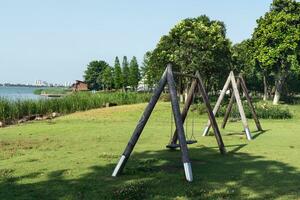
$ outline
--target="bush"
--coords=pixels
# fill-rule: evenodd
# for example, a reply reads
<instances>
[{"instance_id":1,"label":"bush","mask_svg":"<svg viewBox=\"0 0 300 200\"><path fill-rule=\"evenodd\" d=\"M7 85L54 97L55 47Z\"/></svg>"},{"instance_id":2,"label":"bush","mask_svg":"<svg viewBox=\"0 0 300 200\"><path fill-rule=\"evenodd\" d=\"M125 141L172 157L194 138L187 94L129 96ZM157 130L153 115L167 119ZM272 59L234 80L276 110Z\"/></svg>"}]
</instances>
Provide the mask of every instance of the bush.
<instances>
[{"instance_id":1,"label":"bush","mask_svg":"<svg viewBox=\"0 0 300 200\"><path fill-rule=\"evenodd\" d=\"M292 114L286 105L272 105L271 103L265 102L256 102L258 103L254 103L254 105L258 118L265 119L288 119L292 118ZM247 102L243 101L243 105L246 117L249 118L253 118L253 117ZM234 103L231 113L231 117L236 118L240 118L240 115L237 107ZM216 116L219 117L224 117L226 110L228 105L222 105L218 112ZM206 107L202 104L197 104L197 109L200 114L204 114L206 111Z\"/></svg>"}]
</instances>

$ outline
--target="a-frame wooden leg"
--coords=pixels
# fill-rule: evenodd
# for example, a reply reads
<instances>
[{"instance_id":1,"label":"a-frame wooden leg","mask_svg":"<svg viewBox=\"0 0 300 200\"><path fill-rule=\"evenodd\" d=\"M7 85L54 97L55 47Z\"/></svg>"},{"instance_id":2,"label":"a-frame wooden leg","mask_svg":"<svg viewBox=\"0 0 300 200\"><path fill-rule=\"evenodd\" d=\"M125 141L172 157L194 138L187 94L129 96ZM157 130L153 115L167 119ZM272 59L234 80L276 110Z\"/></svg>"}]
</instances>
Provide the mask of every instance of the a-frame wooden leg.
<instances>
[{"instance_id":1,"label":"a-frame wooden leg","mask_svg":"<svg viewBox=\"0 0 300 200\"><path fill-rule=\"evenodd\" d=\"M215 116L213 113L208 97L199 72L196 73L196 74L198 82L198 86L199 92L200 92L204 102L207 109L208 116L214 131L214 134L216 138L221 155L226 153L226 151L221 135L216 121Z\"/></svg>"},{"instance_id":2,"label":"a-frame wooden leg","mask_svg":"<svg viewBox=\"0 0 300 200\"><path fill-rule=\"evenodd\" d=\"M221 127L222 128L224 129L225 128L231 112L235 98L234 92L233 91L228 105L225 113L223 121ZM237 83L237 87L239 91L240 89L240 81L238 78Z\"/></svg>"},{"instance_id":3,"label":"a-frame wooden leg","mask_svg":"<svg viewBox=\"0 0 300 200\"><path fill-rule=\"evenodd\" d=\"M247 118L246 118L242 103L238 89L234 74L231 71L231 79L233 90L238 107L240 114L243 125L246 135L247 139L250 140L252 139L250 131L248 125Z\"/></svg>"},{"instance_id":4,"label":"a-frame wooden leg","mask_svg":"<svg viewBox=\"0 0 300 200\"><path fill-rule=\"evenodd\" d=\"M121 173L128 159L142 132L154 108L167 82L167 69L166 69L162 76L161 80L159 82L154 94L149 102L149 103L141 117L128 143L126 148L123 153L121 157L112 174L113 178L114 177Z\"/></svg>"},{"instance_id":5,"label":"a-frame wooden leg","mask_svg":"<svg viewBox=\"0 0 300 200\"><path fill-rule=\"evenodd\" d=\"M219 109L223 99L224 99L224 97L229 86L231 81L230 76L231 75L229 75L224 85L219 97L213 110L213 114L216 115L216 113L217 113ZM207 125L204 130L203 135L203 136L207 136L209 132L209 130L211 126L211 124L210 120L208 120Z\"/></svg>"},{"instance_id":6,"label":"a-frame wooden leg","mask_svg":"<svg viewBox=\"0 0 300 200\"><path fill-rule=\"evenodd\" d=\"M190 107L192 103L195 91L197 84L197 80L193 80L193 81L189 90L187 98L181 114L181 117L184 124L184 122L188 113ZM170 142L170 144L176 144L178 139L177 130L177 128L174 132L173 136Z\"/></svg>"},{"instance_id":7,"label":"a-frame wooden leg","mask_svg":"<svg viewBox=\"0 0 300 200\"><path fill-rule=\"evenodd\" d=\"M258 118L252 102L252 100L250 96L247 88L246 85L245 81L241 73L239 76L239 77L243 91L247 100L248 104L252 114L254 120L257 128L257 130L261 131L263 130L261 126L260 122Z\"/></svg>"},{"instance_id":8,"label":"a-frame wooden leg","mask_svg":"<svg viewBox=\"0 0 300 200\"><path fill-rule=\"evenodd\" d=\"M189 159L188 152L184 130L183 123L180 112L180 109L177 97L177 91L176 93L175 83L172 71L172 69L171 65L168 65L167 70L167 80L169 88L171 99L172 108L176 126L178 138L182 155L182 160L184 167L185 174L187 181L191 182L193 179L191 164Z\"/></svg>"}]
</instances>

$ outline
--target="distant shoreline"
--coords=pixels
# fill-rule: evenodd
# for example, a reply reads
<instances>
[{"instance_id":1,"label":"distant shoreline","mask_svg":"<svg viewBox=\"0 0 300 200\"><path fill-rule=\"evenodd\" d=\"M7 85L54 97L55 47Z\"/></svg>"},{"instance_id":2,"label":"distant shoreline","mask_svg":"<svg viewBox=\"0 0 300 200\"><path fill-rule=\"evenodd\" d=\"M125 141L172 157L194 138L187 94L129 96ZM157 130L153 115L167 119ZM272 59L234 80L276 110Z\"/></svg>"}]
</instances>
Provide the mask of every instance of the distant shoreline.
<instances>
[{"instance_id":1,"label":"distant shoreline","mask_svg":"<svg viewBox=\"0 0 300 200\"><path fill-rule=\"evenodd\" d=\"M20 87L35 88L65 88L65 86L42 86L32 85L16 84L0 84L0 87Z\"/></svg>"}]
</instances>

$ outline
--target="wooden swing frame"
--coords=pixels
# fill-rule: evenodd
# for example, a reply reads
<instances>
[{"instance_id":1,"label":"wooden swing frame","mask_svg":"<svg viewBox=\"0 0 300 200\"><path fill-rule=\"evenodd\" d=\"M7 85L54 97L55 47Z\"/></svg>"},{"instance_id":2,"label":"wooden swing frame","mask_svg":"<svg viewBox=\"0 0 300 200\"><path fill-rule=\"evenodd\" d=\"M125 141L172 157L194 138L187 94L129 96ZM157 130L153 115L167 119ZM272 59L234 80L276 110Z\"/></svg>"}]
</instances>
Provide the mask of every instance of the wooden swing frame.
<instances>
[{"instance_id":1,"label":"wooden swing frame","mask_svg":"<svg viewBox=\"0 0 300 200\"><path fill-rule=\"evenodd\" d=\"M248 90L246 86L246 83L241 73L239 75L236 80L234 73L231 71L226 81L222 90L215 106L213 110L213 114L216 115L220 108L220 106L224 98L226 92L231 84L232 86L233 91L224 117L223 122L221 127L224 129L227 123L230 113L231 113L234 100L236 100L236 101L241 118L241 119L246 136L248 140L252 140L251 132L250 131L247 120L244 110L240 95L240 87L241 87L247 101L254 120L258 131L262 131L263 130L261 126L260 122L258 118L250 96ZM204 128L203 136L207 136L209 134L209 130L211 126L211 124L209 120L205 129Z\"/></svg>"},{"instance_id":2,"label":"wooden swing frame","mask_svg":"<svg viewBox=\"0 0 300 200\"><path fill-rule=\"evenodd\" d=\"M173 114L176 127L173 139L176 135L176 141L179 140L180 149L182 154L182 159L185 175L187 181L191 182L193 181L193 177L191 164L188 153L188 149L185 136L185 132L183 123L185 119L192 101L192 98L196 88L197 87L202 96L206 106L210 121L215 131L215 135L218 145L221 154L225 154L226 150L218 127L206 92L199 72L194 75L184 75L189 77L194 78L187 100L181 114L175 86L174 75L183 75L182 73L173 72L171 64L168 64L155 90L153 95L144 111L121 157L112 174L113 178L114 177L118 176L123 170L138 140L153 110L160 96L163 91L166 84L168 84L169 91L170 95Z\"/></svg>"}]
</instances>

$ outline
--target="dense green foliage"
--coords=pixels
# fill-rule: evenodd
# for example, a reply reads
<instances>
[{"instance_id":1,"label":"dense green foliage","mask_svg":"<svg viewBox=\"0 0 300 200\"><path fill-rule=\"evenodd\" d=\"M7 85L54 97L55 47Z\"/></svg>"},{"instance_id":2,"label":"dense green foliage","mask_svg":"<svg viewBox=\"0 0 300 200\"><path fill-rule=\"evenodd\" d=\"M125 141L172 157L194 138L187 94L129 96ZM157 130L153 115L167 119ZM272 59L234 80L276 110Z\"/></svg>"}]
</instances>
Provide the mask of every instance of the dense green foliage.
<instances>
[{"instance_id":1,"label":"dense green foliage","mask_svg":"<svg viewBox=\"0 0 300 200\"><path fill-rule=\"evenodd\" d=\"M171 29L168 35L163 35L151 55L151 68L160 68L160 72L165 68L168 63L172 63L174 70L178 70L185 73L193 73L198 70L200 71L207 88L212 89L216 89L221 87L220 84L225 78L224 74L228 74L230 69L231 56L230 51L230 43L226 36L226 29L223 22L211 20L206 16L202 16L195 18L188 18L181 21ZM157 72L157 77L161 74ZM154 71L158 71L158 69L153 69Z\"/></svg>"},{"instance_id":2,"label":"dense green foliage","mask_svg":"<svg viewBox=\"0 0 300 200\"><path fill-rule=\"evenodd\" d=\"M129 64L126 56L123 57L122 66L122 71L123 83L123 87L126 89L129 85L129 81L130 73Z\"/></svg>"},{"instance_id":3,"label":"dense green foliage","mask_svg":"<svg viewBox=\"0 0 300 200\"><path fill-rule=\"evenodd\" d=\"M122 89L127 90L130 88L131 91L135 91L141 78L141 69L139 68L138 61L134 55L129 64L127 58L125 55L122 62L122 68L121 68L119 59L117 56L115 59L114 67L109 66L109 64L104 61L93 61L89 63L84 75L85 81L88 85L89 89L96 90L110 90L115 89L117 90Z\"/></svg>"},{"instance_id":4,"label":"dense green foliage","mask_svg":"<svg viewBox=\"0 0 300 200\"><path fill-rule=\"evenodd\" d=\"M291 112L286 105L272 105L271 103L263 101L264 102L258 102L254 103L255 110L259 119L289 119L293 117L292 113ZM243 102L243 105L246 117L250 119L253 118L252 114L247 102ZM240 114L238 109L236 105L234 105L231 112L230 116L235 119L240 119ZM216 116L220 117L224 117L228 104L223 104L220 108L216 115ZM205 105L201 103L202 104L197 104L197 109L200 114L203 114L207 112L206 109Z\"/></svg>"},{"instance_id":5,"label":"dense green foliage","mask_svg":"<svg viewBox=\"0 0 300 200\"><path fill-rule=\"evenodd\" d=\"M87 92L79 92L60 98L33 100L21 100L11 101L4 98L0 98L0 121L7 123L11 123L26 116L37 115L43 115L50 114L54 112L65 114L72 113L77 111L88 110L94 108L99 108L105 106L105 103L114 103L120 105L127 104L131 104L145 102L149 100L151 95L146 93L138 93L130 92L124 93L122 92L104 93L103 92L94 94Z\"/></svg>"},{"instance_id":6,"label":"dense green foliage","mask_svg":"<svg viewBox=\"0 0 300 200\"><path fill-rule=\"evenodd\" d=\"M130 72L129 77L129 85L130 85L132 89L136 89L138 85L140 78L140 76L139 65L138 65L136 57L134 56L130 62L129 69Z\"/></svg>"},{"instance_id":7,"label":"dense green foliage","mask_svg":"<svg viewBox=\"0 0 300 200\"><path fill-rule=\"evenodd\" d=\"M88 64L87 69L85 72L84 78L86 83L88 84L89 89L95 90L104 89L104 85L102 81L103 81L102 76L104 70L110 66L104 61L93 61Z\"/></svg>"},{"instance_id":8,"label":"dense green foliage","mask_svg":"<svg viewBox=\"0 0 300 200\"><path fill-rule=\"evenodd\" d=\"M103 69L103 73L98 77L102 80L97 82L102 82L103 86L104 89L107 90L111 90L113 87L114 81L113 72L113 68L109 67L111 66L106 66L104 70Z\"/></svg>"},{"instance_id":9,"label":"dense green foliage","mask_svg":"<svg viewBox=\"0 0 300 200\"><path fill-rule=\"evenodd\" d=\"M260 71L264 74L272 75L275 79L275 89L274 104L277 104L282 93L283 87L290 73L299 73L300 69L300 52L300 3L298 3L294 0L274 0L271 6L271 10L257 21L258 25L253 34L254 53L253 57L261 69Z\"/></svg>"},{"instance_id":10,"label":"dense green foliage","mask_svg":"<svg viewBox=\"0 0 300 200\"><path fill-rule=\"evenodd\" d=\"M149 50L144 56L142 65L141 70L141 75L144 79L146 85L147 84L151 89L155 84L155 80L157 76L157 75L154 69L156 69L155 68L151 66L150 57L151 57L151 53Z\"/></svg>"},{"instance_id":11,"label":"dense green foliage","mask_svg":"<svg viewBox=\"0 0 300 200\"><path fill-rule=\"evenodd\" d=\"M122 89L123 85L122 69L121 68L120 62L118 57L115 58L114 71L114 85L116 89Z\"/></svg>"}]
</instances>

